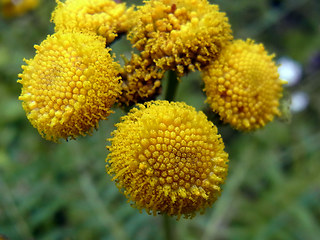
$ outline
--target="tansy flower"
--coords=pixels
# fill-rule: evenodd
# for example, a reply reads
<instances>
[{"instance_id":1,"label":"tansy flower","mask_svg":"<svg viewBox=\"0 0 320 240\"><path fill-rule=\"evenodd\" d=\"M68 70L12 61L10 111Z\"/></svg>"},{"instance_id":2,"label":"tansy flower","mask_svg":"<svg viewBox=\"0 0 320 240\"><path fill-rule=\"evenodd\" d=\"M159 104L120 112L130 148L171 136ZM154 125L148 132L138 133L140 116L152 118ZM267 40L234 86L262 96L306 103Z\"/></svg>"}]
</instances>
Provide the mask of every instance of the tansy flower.
<instances>
[{"instance_id":1,"label":"tansy flower","mask_svg":"<svg viewBox=\"0 0 320 240\"><path fill-rule=\"evenodd\" d=\"M138 50L147 52L158 66L166 70L177 70L179 77L191 70L200 69L214 59L222 48L232 39L231 30L225 13L219 12L218 5L212 5L206 0L152 0L145 1L145 5L139 7L136 13L135 24L133 28L129 31L129 39Z\"/></svg>"},{"instance_id":2,"label":"tansy flower","mask_svg":"<svg viewBox=\"0 0 320 240\"><path fill-rule=\"evenodd\" d=\"M122 87L122 94L118 102L128 105L139 102L150 100L154 98L159 94L161 85L161 80L164 75L164 71L157 67L152 60L148 58L144 58L137 54L132 54L131 60L126 62L124 67L121 70L121 74L123 82Z\"/></svg>"},{"instance_id":3,"label":"tansy flower","mask_svg":"<svg viewBox=\"0 0 320 240\"><path fill-rule=\"evenodd\" d=\"M0 5L3 16L8 17L13 17L22 15L26 12L35 8L39 5L39 0L0 0Z\"/></svg>"},{"instance_id":4,"label":"tansy flower","mask_svg":"<svg viewBox=\"0 0 320 240\"><path fill-rule=\"evenodd\" d=\"M152 101L131 110L128 115L124 116L114 132L111 140L110 153L107 159L107 172L114 175L113 179L120 189L124 189L124 193L128 199L132 201L137 209L145 209L150 214L165 213L171 216L176 215L179 219L182 214L187 218L194 216L196 211L202 211L216 201L221 191L220 185L224 182L227 174L227 167L228 155L224 150L224 145L216 127L206 117L204 113L198 112L192 107L184 103L163 101Z\"/></svg>"},{"instance_id":5,"label":"tansy flower","mask_svg":"<svg viewBox=\"0 0 320 240\"><path fill-rule=\"evenodd\" d=\"M118 33L126 32L132 24L131 15L134 12L133 7L127 9L125 3L117 3L113 0L68 0L64 3L57 0L57 6L52 15L52 20L55 24L55 30L57 31L61 30L70 31L87 31L96 33L105 37L109 43L112 42Z\"/></svg>"},{"instance_id":6,"label":"tansy flower","mask_svg":"<svg viewBox=\"0 0 320 240\"><path fill-rule=\"evenodd\" d=\"M268 122L272 121L275 115L280 115L279 106L279 100L282 95L282 86L285 82L280 80L276 65L273 60L274 55L268 55L262 44L255 44L253 40L248 39L247 41L237 40L223 49L219 56L219 58L206 68L203 73L203 79L205 83L205 89L207 96L207 101L213 110L218 113L223 121L229 123L236 129L247 131L256 129L262 127Z\"/></svg>"},{"instance_id":7,"label":"tansy flower","mask_svg":"<svg viewBox=\"0 0 320 240\"><path fill-rule=\"evenodd\" d=\"M68 137L74 138L87 133L97 126L100 119L105 119L111 112L110 108L115 102L120 93L121 82L118 76L118 70L119 66L114 62L109 53L109 49L105 49L105 41L103 37L78 33L66 33L59 32L49 37L39 45L34 46L37 50L34 58L30 60L25 60L28 65L22 66L24 72L19 75L20 80L17 81L23 85L20 99L29 120L42 136L49 140L57 141L60 138L68 139Z\"/></svg>"}]
</instances>

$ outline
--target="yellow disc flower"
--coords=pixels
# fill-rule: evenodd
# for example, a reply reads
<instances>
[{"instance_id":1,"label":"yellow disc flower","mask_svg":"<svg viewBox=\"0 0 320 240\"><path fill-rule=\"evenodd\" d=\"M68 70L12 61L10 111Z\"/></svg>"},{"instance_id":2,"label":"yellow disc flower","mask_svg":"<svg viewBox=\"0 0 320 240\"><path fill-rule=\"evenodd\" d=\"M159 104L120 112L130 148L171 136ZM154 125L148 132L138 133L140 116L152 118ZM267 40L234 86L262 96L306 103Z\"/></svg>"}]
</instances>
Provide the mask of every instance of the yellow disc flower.
<instances>
[{"instance_id":1,"label":"yellow disc flower","mask_svg":"<svg viewBox=\"0 0 320 240\"><path fill-rule=\"evenodd\" d=\"M39 0L0 0L0 6L3 16L8 17L13 17L22 15L28 11L33 9L37 7L39 4Z\"/></svg>"},{"instance_id":2,"label":"yellow disc flower","mask_svg":"<svg viewBox=\"0 0 320 240\"><path fill-rule=\"evenodd\" d=\"M130 28L132 21L131 16L134 12L133 7L127 8L125 3L117 3L113 0L68 0L63 3L57 0L57 6L52 15L52 20L55 24L55 30L57 31L61 30L72 31L86 31L93 32L99 35L106 37L108 43L112 42L118 33L126 32Z\"/></svg>"},{"instance_id":3,"label":"yellow disc flower","mask_svg":"<svg viewBox=\"0 0 320 240\"><path fill-rule=\"evenodd\" d=\"M205 83L205 89L207 96L207 101L213 110L218 113L223 121L230 124L236 129L245 131L254 130L262 127L268 122L272 121L275 115L280 115L279 106L279 100L282 95L282 86L285 82L280 80L275 62L273 61L274 55L268 55L262 44L255 44L253 40L248 39L247 41L237 40L222 50L219 58L206 68L203 72L203 79Z\"/></svg>"},{"instance_id":4,"label":"yellow disc flower","mask_svg":"<svg viewBox=\"0 0 320 240\"><path fill-rule=\"evenodd\" d=\"M68 139L69 137L74 138L80 135L84 135L92 130L92 128L97 127L99 119L104 119L112 112L110 109L115 102L120 93L121 82L118 76L119 66L114 62L109 53L109 49L105 49L105 41L103 37L78 33L66 33L59 32L49 37L39 45L34 46L37 50L34 58L30 60L25 60L27 65L22 66L24 72L19 75L20 80L17 81L23 85L20 99L29 120L42 136L48 140L56 141L60 138Z\"/></svg>"},{"instance_id":5,"label":"yellow disc flower","mask_svg":"<svg viewBox=\"0 0 320 240\"><path fill-rule=\"evenodd\" d=\"M132 201L137 209L145 209L150 214L164 213L170 216L176 215L178 220L182 214L187 218L193 217L196 211L203 211L214 203L222 191L220 186L226 179L228 155L224 150L224 144L214 125L208 120L204 113L198 112L192 107L184 103L163 101L151 101L131 110L128 115L124 116L114 132L111 140L110 153L107 159L107 173L114 175L113 179L120 189L124 189L124 193L128 199Z\"/></svg>"},{"instance_id":6,"label":"yellow disc flower","mask_svg":"<svg viewBox=\"0 0 320 240\"><path fill-rule=\"evenodd\" d=\"M122 87L122 94L120 98L119 97L119 102L128 105L139 102L150 100L156 97L160 93L161 87L161 80L164 75L164 71L155 65L151 59L145 58L140 55L132 54L131 60L126 62L125 66L121 70L121 74L123 82Z\"/></svg>"},{"instance_id":7,"label":"yellow disc flower","mask_svg":"<svg viewBox=\"0 0 320 240\"><path fill-rule=\"evenodd\" d=\"M214 59L222 48L232 39L231 30L228 20L224 13L219 11L218 5L212 5L206 0L180 0L176 1L170 0L152 0L145 1L145 5L139 7L136 13L136 23L130 31L128 37L135 47L140 51L146 51L158 66L166 70L176 70L179 76L191 70L200 69Z\"/></svg>"}]
</instances>

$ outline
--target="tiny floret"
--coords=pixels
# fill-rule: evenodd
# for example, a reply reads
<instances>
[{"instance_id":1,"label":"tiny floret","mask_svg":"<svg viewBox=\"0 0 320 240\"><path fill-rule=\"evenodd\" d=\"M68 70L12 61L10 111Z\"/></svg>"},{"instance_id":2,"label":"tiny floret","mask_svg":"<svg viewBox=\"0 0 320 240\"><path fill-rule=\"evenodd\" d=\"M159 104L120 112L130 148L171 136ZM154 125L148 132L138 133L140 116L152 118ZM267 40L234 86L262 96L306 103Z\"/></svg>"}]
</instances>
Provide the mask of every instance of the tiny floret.
<instances>
[{"instance_id":1,"label":"tiny floret","mask_svg":"<svg viewBox=\"0 0 320 240\"><path fill-rule=\"evenodd\" d=\"M237 40L223 49L217 60L204 69L203 74L203 79L205 83L205 90L207 97L207 101L213 110L218 113L223 121L230 124L236 129L244 131L254 130L263 127L269 122L273 120L274 116L280 115L279 106L279 100L282 95L284 81L280 80L275 62L273 61L274 55L269 55L262 44L255 44L253 40L248 39L247 41Z\"/></svg>"},{"instance_id":2,"label":"tiny floret","mask_svg":"<svg viewBox=\"0 0 320 240\"><path fill-rule=\"evenodd\" d=\"M145 5L139 7L136 13L135 24L129 32L128 36L134 47L141 51L148 53L158 66L165 70L175 70L181 76L189 71L199 70L210 62L215 59L219 52L232 38L230 25L225 13L219 11L218 5L211 4L206 0L187 0L183 1L163 0L150 0L145 2Z\"/></svg>"},{"instance_id":3,"label":"tiny floret","mask_svg":"<svg viewBox=\"0 0 320 240\"><path fill-rule=\"evenodd\" d=\"M92 128L97 127L99 119L104 119L111 113L110 109L120 94L120 90L121 82L119 76L119 66L113 60L109 53L109 49L105 49L105 41L103 37L78 33L66 33L58 32L53 35L46 38L40 45L36 45L36 54L34 58L30 60L24 60L28 64L23 66L23 73L19 74L19 78L18 82L22 84L22 91L19 98L30 122L34 127L38 129L39 133L48 140L56 141L60 138L75 138L79 135L84 135L92 130Z\"/></svg>"},{"instance_id":4,"label":"tiny floret","mask_svg":"<svg viewBox=\"0 0 320 240\"><path fill-rule=\"evenodd\" d=\"M202 213L217 200L221 192L221 186L224 182L227 174L228 164L228 155L224 150L224 144L213 123L208 120L204 113L198 112L192 107L181 102L151 101L132 109L126 116L122 117L121 122L116 125L117 129L113 133L106 166L107 172L112 175L114 180L119 188L124 190L126 196L139 210L144 209L150 214L165 214L172 216L192 218L198 210Z\"/></svg>"}]
</instances>

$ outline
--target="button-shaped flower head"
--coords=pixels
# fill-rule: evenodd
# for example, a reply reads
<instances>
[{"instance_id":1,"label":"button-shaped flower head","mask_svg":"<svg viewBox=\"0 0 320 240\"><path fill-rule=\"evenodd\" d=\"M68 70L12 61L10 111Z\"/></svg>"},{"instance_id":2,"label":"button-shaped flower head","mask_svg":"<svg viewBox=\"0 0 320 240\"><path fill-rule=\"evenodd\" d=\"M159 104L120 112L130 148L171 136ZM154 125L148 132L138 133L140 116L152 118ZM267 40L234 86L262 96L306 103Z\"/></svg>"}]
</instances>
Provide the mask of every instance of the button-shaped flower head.
<instances>
[{"instance_id":1,"label":"button-shaped flower head","mask_svg":"<svg viewBox=\"0 0 320 240\"><path fill-rule=\"evenodd\" d=\"M164 71L155 65L151 58L145 58L141 56L136 54L132 54L131 60L126 62L124 67L121 69L120 73L122 77L123 82L122 87L122 94L120 98L119 97L119 102L128 105L139 102L151 100L155 98L160 92L161 88L161 80L164 75Z\"/></svg>"},{"instance_id":2,"label":"button-shaped flower head","mask_svg":"<svg viewBox=\"0 0 320 240\"><path fill-rule=\"evenodd\" d=\"M254 130L262 127L267 123L273 120L275 115L280 115L279 106L279 100L282 95L284 81L280 80L276 65L273 59L274 55L269 55L262 44L256 44L251 40L244 41L242 40L236 40L221 51L218 59L206 68L203 73L203 79L205 83L205 89L207 96L207 101L213 110L218 113L223 121L230 124L236 129L245 131Z\"/></svg>"},{"instance_id":3,"label":"button-shaped flower head","mask_svg":"<svg viewBox=\"0 0 320 240\"><path fill-rule=\"evenodd\" d=\"M100 119L104 119L111 113L110 109L120 94L121 81L118 75L119 67L113 60L109 53L109 49L105 49L105 41L103 37L78 33L66 33L59 32L49 37L39 45L34 46L37 50L34 58L30 60L25 60L27 65L22 66L23 73L19 75L19 82L23 85L20 99L29 120L42 136L49 140L57 141L60 138L68 139L68 137L74 138L87 133L97 126Z\"/></svg>"},{"instance_id":4,"label":"button-shaped flower head","mask_svg":"<svg viewBox=\"0 0 320 240\"><path fill-rule=\"evenodd\" d=\"M152 101L131 110L128 115L124 116L114 132L111 140L110 153L107 159L107 172L114 175L113 179L120 189L124 189L124 193L134 204L138 209L145 209L150 214L165 213L171 216L176 215L179 219L182 214L187 218L194 216L196 211L202 211L216 201L221 191L220 185L224 182L227 174L227 167L228 155L224 150L224 144L214 125L206 117L204 113L198 112L192 107L182 103L170 103L166 101Z\"/></svg>"},{"instance_id":5,"label":"button-shaped flower head","mask_svg":"<svg viewBox=\"0 0 320 240\"><path fill-rule=\"evenodd\" d=\"M129 8L126 7L125 3L117 3L113 0L68 0L63 3L57 0L57 6L52 15L52 20L55 24L55 30L57 31L61 30L68 31L80 31L84 32L86 31L96 33L107 38L107 42L112 42L116 35L116 33L126 32L131 25L130 15L134 12L133 7Z\"/></svg>"},{"instance_id":6,"label":"button-shaped flower head","mask_svg":"<svg viewBox=\"0 0 320 240\"><path fill-rule=\"evenodd\" d=\"M129 34L129 38L133 44L138 50L147 52L156 63L157 65L166 70L170 69L177 71L179 76L191 70L200 69L214 59L217 55L222 47L232 39L231 31L226 14L219 11L218 5L213 5L205 0L152 0L144 2L146 4L138 8L136 15L136 22Z\"/></svg>"}]
</instances>

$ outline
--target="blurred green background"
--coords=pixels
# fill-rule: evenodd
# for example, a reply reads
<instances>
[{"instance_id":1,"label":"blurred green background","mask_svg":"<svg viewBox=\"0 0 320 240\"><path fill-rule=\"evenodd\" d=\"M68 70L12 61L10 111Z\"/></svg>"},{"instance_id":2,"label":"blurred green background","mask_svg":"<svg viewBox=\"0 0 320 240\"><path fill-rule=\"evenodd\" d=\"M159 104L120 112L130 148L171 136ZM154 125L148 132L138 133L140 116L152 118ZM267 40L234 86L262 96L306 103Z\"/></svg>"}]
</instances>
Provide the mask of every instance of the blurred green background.
<instances>
[{"instance_id":1,"label":"blurred green background","mask_svg":"<svg viewBox=\"0 0 320 240\"><path fill-rule=\"evenodd\" d=\"M192 220L171 221L174 231L175 239L262 239L320 239L320 93L320 0L237 0L213 1L220 6L221 10L227 13L236 38L252 38L259 42L263 42L270 53L276 52L276 59L287 57L296 61L302 68L302 74L297 84L286 87L287 99L297 93L303 93L309 100L305 107L295 111L284 119L277 119L261 130L251 133L237 132L219 122L218 118L212 114L204 103L205 95L201 90L203 86L197 73L193 73L183 78L177 93L176 101L184 101L200 110L206 111L211 119L218 126L230 157L228 177L221 197L204 215L198 215ZM54 0L43 0L38 8L19 17L7 19L0 16L0 233L13 240L90 239L165 239L161 216L150 216L131 207L105 172L105 159L108 153L105 147L115 124L124 113L118 108L108 121L101 122L100 128L90 136L82 137L77 140L55 144L42 139L28 121L18 99L21 87L16 81L24 58L32 58L35 52L33 45L38 44L53 32L53 24L49 22L51 12L55 6ZM113 45L115 53L129 51L128 43L124 38ZM141 4L142 1L127 1L131 3Z\"/></svg>"}]
</instances>

